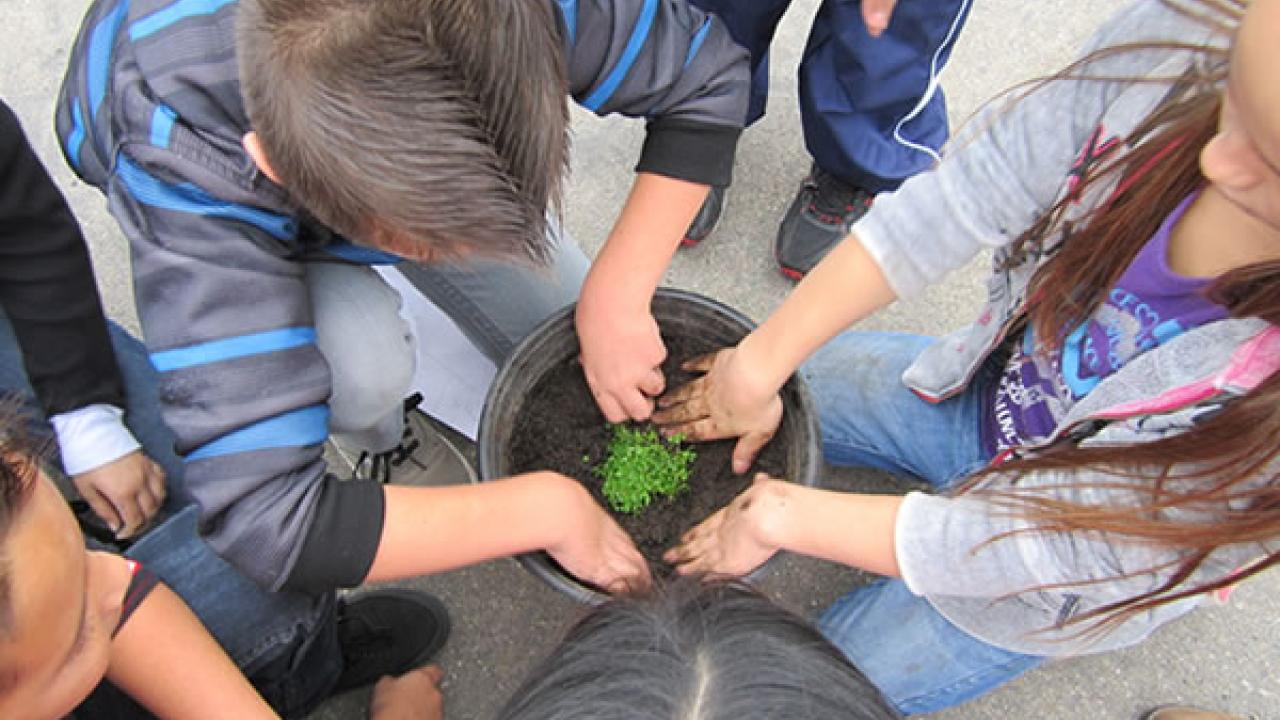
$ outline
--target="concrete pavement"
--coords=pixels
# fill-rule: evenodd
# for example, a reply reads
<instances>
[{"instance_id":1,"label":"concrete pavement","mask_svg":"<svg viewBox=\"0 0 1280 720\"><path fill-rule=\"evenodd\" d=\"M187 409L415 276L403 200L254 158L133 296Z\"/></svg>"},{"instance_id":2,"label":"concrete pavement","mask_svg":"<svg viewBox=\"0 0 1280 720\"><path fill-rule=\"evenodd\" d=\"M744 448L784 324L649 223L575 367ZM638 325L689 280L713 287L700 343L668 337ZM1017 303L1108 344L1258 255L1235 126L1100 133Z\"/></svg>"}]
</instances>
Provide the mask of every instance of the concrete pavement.
<instances>
[{"instance_id":1,"label":"concrete pavement","mask_svg":"<svg viewBox=\"0 0 1280 720\"><path fill-rule=\"evenodd\" d=\"M1274 572L1243 587L1229 607L1208 609L1168 628L1139 648L1106 656L1062 661L1034 671L979 701L932 716L942 720L1129 718L1140 709L1164 702L1193 702L1241 714L1280 719L1280 577ZM724 218L715 234L696 249L681 252L666 276L666 284L697 290L727 302L759 320L778 304L792 286L775 271L770 248L776 224L807 168L795 100L794 71L817 0L796 0L779 32L773 56L774 83L768 116L745 134ZM547 651L579 610L523 572L513 561L503 560L406 584L440 593L455 612L456 629L442 660L447 670L447 717L458 720L489 717L535 659ZM0 49L0 94L17 110L43 157L68 195L91 240L102 292L110 314L135 328L125 245L99 194L75 181L58 152L52 131L52 104L76 27L86 4L85 0L0 0L7 28ZM984 0L978 2L944 78L954 125L963 121L982 99L1018 81L1065 64L1076 45L1122 2L1118 0ZM641 136L640 123L616 119L600 120L576 113L572 185L568 197L568 227L588 252L597 250L626 194ZM978 260L917 300L899 303L861 326L938 335L967 321L978 303L983 261ZM794 609L811 614L865 576L816 561L790 557L764 587ZM325 720L363 716L364 695L354 693L329 703L313 716ZM831 481L843 487L889 487L882 475L833 471Z\"/></svg>"}]
</instances>

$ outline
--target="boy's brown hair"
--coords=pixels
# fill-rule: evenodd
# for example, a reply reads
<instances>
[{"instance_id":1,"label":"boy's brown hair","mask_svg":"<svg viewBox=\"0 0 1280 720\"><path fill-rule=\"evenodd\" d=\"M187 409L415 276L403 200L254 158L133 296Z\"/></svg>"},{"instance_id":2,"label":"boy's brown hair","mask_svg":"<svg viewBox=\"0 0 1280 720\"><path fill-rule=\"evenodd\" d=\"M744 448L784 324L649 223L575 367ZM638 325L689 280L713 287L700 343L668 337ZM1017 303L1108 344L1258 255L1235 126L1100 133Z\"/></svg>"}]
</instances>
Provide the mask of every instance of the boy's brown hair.
<instances>
[{"instance_id":1,"label":"boy's brown hair","mask_svg":"<svg viewBox=\"0 0 1280 720\"><path fill-rule=\"evenodd\" d=\"M242 0L237 40L242 92L249 120L276 175L298 203L329 227L365 244L385 231L410 240L415 257L448 257L471 253L545 261L551 251L546 238L546 212L559 210L568 154L567 80L560 31L549 3L502 0Z\"/></svg>"}]
</instances>

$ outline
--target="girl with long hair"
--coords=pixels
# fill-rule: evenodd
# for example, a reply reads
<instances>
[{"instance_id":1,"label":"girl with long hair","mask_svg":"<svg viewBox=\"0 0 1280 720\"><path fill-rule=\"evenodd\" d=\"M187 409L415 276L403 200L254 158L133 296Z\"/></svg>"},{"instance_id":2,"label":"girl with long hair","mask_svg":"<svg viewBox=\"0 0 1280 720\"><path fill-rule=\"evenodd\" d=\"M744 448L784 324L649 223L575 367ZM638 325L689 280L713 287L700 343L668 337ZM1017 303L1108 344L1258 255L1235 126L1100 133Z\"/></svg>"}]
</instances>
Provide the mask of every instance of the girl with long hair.
<instances>
[{"instance_id":1,"label":"girl with long hair","mask_svg":"<svg viewBox=\"0 0 1280 720\"><path fill-rule=\"evenodd\" d=\"M940 492L888 496L803 488L765 476L685 536L666 558L685 573L743 574L782 549L830 559L887 576L840 599L820 618L822 631L907 714L938 710L980 695L1050 658L1126 647L1280 559L1280 81L1280 0L1139 0L1105 25L1081 60L972 121L940 165L878 202L773 315L740 344L690 363L706 375L665 395L655 418L667 432L698 440L737 437L734 466L741 473L776 429L782 411L776 390L800 364L820 409L824 452L833 464L867 466L917 477ZM841 330L899 297L912 296L986 247L995 249L985 308L972 324L941 339Z\"/></svg>"}]
</instances>

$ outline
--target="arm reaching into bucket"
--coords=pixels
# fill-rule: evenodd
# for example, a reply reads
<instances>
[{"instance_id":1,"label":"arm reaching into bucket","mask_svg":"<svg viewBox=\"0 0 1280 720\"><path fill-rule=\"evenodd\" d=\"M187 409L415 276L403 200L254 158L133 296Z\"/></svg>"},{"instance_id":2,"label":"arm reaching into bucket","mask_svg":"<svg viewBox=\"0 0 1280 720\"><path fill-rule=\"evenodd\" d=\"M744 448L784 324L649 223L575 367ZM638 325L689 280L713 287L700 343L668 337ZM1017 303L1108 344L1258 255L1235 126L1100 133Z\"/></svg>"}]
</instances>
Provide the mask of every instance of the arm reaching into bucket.
<instances>
[{"instance_id":1,"label":"arm reaching into bucket","mask_svg":"<svg viewBox=\"0 0 1280 720\"><path fill-rule=\"evenodd\" d=\"M667 436L679 434L692 441L700 441L740 437L733 454L733 468L736 473L745 472L760 449L773 435L781 418L780 388L810 354L849 325L865 317L896 299L881 269L856 236L851 234L808 274L786 301L760 326L734 347L691 361L685 369L705 371L705 375L663 395L653 419Z\"/></svg>"},{"instance_id":2,"label":"arm reaching into bucket","mask_svg":"<svg viewBox=\"0 0 1280 720\"><path fill-rule=\"evenodd\" d=\"M896 520L902 497L839 492L807 487L776 479L760 472L752 484L728 505L710 516L683 536L681 543L664 554L664 561L677 566L678 573L742 576L761 565L780 549L829 560L890 577L900 577L894 544Z\"/></svg>"},{"instance_id":3,"label":"arm reaching into bucket","mask_svg":"<svg viewBox=\"0 0 1280 720\"><path fill-rule=\"evenodd\" d=\"M626 533L603 510L580 483L555 472L533 472L480 484L433 487L387 486L384 520L379 547L365 581L398 579L453 569L500 557L543 549L573 576L612 593L648 587L650 580L647 564Z\"/></svg>"}]
</instances>

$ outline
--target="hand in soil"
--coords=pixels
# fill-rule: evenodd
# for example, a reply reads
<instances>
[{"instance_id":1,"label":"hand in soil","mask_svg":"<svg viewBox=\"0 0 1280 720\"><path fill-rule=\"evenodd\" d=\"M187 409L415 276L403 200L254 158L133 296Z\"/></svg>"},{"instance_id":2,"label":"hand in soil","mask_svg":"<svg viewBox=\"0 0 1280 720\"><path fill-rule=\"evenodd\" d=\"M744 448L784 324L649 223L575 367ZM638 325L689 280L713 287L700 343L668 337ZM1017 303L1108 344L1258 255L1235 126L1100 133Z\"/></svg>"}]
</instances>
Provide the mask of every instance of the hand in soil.
<instances>
[{"instance_id":1,"label":"hand in soil","mask_svg":"<svg viewBox=\"0 0 1280 720\"><path fill-rule=\"evenodd\" d=\"M667 353L655 321L646 308L638 313L630 313L611 307L612 302L588 299L584 288L584 298L578 305L575 320L581 347L581 361L586 379L600 411L611 424L628 420L645 421L652 415L654 403L652 398L662 393L666 382L659 368Z\"/></svg>"},{"instance_id":2,"label":"hand in soil","mask_svg":"<svg viewBox=\"0 0 1280 720\"><path fill-rule=\"evenodd\" d=\"M622 593L646 589L651 583L648 565L630 537L595 501L583 486L569 478L565 478L572 487L576 499L565 511L564 535L562 540L546 548L546 552L563 568L577 578L610 593Z\"/></svg>"},{"instance_id":3,"label":"hand in soil","mask_svg":"<svg viewBox=\"0 0 1280 720\"><path fill-rule=\"evenodd\" d=\"M783 404L776 388L759 388L758 373L753 373L744 360L738 348L728 348L704 355L685 362L682 369L706 374L658 398L658 410L652 418L666 436L682 435L688 441L703 441L739 437L731 458L734 472L740 474L746 472L759 451L775 434L782 418Z\"/></svg>"},{"instance_id":4,"label":"hand in soil","mask_svg":"<svg viewBox=\"0 0 1280 720\"><path fill-rule=\"evenodd\" d=\"M758 472L752 485L728 505L713 514L683 536L680 544L663 555L665 561L676 566L677 572L686 575L743 576L763 564L779 550L779 546L769 538L771 515L782 507L778 502L780 497L776 484L787 484Z\"/></svg>"}]
</instances>

